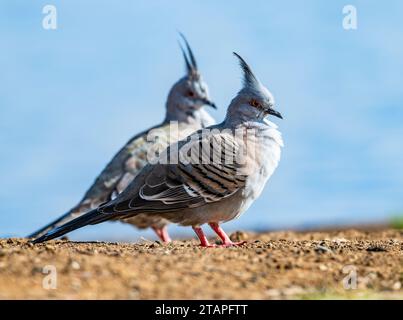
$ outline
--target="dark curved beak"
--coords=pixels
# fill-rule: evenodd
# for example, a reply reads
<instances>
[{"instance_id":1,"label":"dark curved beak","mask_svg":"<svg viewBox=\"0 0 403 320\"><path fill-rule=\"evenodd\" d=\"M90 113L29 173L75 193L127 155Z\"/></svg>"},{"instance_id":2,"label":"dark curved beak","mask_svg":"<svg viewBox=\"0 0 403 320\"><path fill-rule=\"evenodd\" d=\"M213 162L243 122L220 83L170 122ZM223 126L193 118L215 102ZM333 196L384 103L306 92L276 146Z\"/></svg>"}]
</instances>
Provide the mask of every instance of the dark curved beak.
<instances>
[{"instance_id":1,"label":"dark curved beak","mask_svg":"<svg viewBox=\"0 0 403 320\"><path fill-rule=\"evenodd\" d=\"M215 109L217 109L217 107L215 103L207 99L203 99L202 102L206 105L210 106Z\"/></svg>"},{"instance_id":2,"label":"dark curved beak","mask_svg":"<svg viewBox=\"0 0 403 320\"><path fill-rule=\"evenodd\" d=\"M280 112L279 112L275 110L270 108L269 110L268 108L268 114L272 115L281 119L283 119L283 118Z\"/></svg>"}]
</instances>

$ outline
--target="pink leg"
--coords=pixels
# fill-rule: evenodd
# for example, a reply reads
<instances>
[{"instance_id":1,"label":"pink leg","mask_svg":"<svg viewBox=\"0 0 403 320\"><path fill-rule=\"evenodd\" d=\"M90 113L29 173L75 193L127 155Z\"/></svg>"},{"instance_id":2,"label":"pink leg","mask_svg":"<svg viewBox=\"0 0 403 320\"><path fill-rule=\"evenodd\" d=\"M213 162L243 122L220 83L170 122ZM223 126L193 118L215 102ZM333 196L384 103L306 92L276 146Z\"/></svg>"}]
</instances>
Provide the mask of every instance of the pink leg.
<instances>
[{"instance_id":1,"label":"pink leg","mask_svg":"<svg viewBox=\"0 0 403 320\"><path fill-rule=\"evenodd\" d=\"M198 227L194 226L192 227L198 237L200 241L200 246L205 247L215 247L215 244L210 244L201 227Z\"/></svg>"},{"instance_id":2,"label":"pink leg","mask_svg":"<svg viewBox=\"0 0 403 320\"><path fill-rule=\"evenodd\" d=\"M159 238L163 243L167 243L171 242L171 239L168 233L167 228L165 225L163 228L158 228L153 226L152 228L155 232Z\"/></svg>"},{"instance_id":3,"label":"pink leg","mask_svg":"<svg viewBox=\"0 0 403 320\"><path fill-rule=\"evenodd\" d=\"M226 247L235 246L240 246L246 243L246 241L236 242L232 242L231 240L221 227L220 227L218 223L212 222L210 222L209 225L215 232L220 238L222 241L222 246Z\"/></svg>"},{"instance_id":4,"label":"pink leg","mask_svg":"<svg viewBox=\"0 0 403 320\"><path fill-rule=\"evenodd\" d=\"M168 231L167 226L164 226L161 230L161 240L165 243L170 243L172 241L169 235Z\"/></svg>"}]
</instances>

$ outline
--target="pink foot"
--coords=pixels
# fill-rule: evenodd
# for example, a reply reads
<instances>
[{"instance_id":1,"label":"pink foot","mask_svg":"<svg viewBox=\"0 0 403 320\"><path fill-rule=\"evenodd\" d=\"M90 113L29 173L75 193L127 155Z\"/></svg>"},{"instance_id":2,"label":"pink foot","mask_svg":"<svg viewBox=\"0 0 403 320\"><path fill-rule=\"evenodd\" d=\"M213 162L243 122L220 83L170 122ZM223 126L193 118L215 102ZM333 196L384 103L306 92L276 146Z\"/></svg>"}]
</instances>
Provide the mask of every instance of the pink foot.
<instances>
[{"instance_id":1,"label":"pink foot","mask_svg":"<svg viewBox=\"0 0 403 320\"><path fill-rule=\"evenodd\" d=\"M192 227L198 237L200 241L200 246L202 247L209 248L213 248L217 246L214 244L210 244L201 227L197 226L198 227L194 226Z\"/></svg>"},{"instance_id":2,"label":"pink foot","mask_svg":"<svg viewBox=\"0 0 403 320\"><path fill-rule=\"evenodd\" d=\"M153 227L152 228L155 232L159 238L163 243L168 243L172 241L168 233L167 228L166 226L165 226L161 228Z\"/></svg>"},{"instance_id":3,"label":"pink foot","mask_svg":"<svg viewBox=\"0 0 403 320\"><path fill-rule=\"evenodd\" d=\"M168 231L167 226L164 226L161 230L161 240L165 243L170 243L172 241L169 235Z\"/></svg>"},{"instance_id":4,"label":"pink foot","mask_svg":"<svg viewBox=\"0 0 403 320\"><path fill-rule=\"evenodd\" d=\"M221 247L228 247L241 246L245 244L246 242L247 241L233 242L219 225L219 224L214 222L210 222L209 225L215 232L220 238L222 241Z\"/></svg>"}]
</instances>

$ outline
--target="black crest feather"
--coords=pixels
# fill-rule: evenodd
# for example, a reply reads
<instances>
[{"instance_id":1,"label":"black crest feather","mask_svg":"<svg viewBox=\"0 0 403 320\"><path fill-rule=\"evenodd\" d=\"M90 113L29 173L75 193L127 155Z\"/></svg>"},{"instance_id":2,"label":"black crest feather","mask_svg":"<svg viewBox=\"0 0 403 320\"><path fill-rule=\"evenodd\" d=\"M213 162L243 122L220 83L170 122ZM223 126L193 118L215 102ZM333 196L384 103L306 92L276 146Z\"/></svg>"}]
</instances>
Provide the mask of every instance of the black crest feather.
<instances>
[{"instance_id":1,"label":"black crest feather","mask_svg":"<svg viewBox=\"0 0 403 320\"><path fill-rule=\"evenodd\" d=\"M197 75L198 73L198 69L196 59L186 38L180 31L179 34L183 40L185 44L187 50L187 54L185 51L180 43L179 42L184 57L187 70L190 76L191 75Z\"/></svg>"},{"instance_id":2,"label":"black crest feather","mask_svg":"<svg viewBox=\"0 0 403 320\"><path fill-rule=\"evenodd\" d=\"M245 86L255 86L258 82L258 80L253 73L251 69L244 59L238 54L235 52L232 53L239 59L239 63L243 71L244 75L243 79L244 85Z\"/></svg>"},{"instance_id":3,"label":"black crest feather","mask_svg":"<svg viewBox=\"0 0 403 320\"><path fill-rule=\"evenodd\" d=\"M179 42L179 45L183 55L185 61L186 69L189 74L192 72L192 67L184 50L181 44Z\"/></svg>"}]
</instances>

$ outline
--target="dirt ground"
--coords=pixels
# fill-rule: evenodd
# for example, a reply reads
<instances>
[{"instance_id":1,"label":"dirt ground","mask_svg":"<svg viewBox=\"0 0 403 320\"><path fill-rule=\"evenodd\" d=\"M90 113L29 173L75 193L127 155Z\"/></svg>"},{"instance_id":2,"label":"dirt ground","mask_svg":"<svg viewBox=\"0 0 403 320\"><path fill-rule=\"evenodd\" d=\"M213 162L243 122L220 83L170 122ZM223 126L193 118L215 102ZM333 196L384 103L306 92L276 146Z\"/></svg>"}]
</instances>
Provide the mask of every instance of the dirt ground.
<instances>
[{"instance_id":1,"label":"dirt ground","mask_svg":"<svg viewBox=\"0 0 403 320\"><path fill-rule=\"evenodd\" d=\"M328 232L274 232L257 234L240 232L234 233L231 237L248 240L247 244L238 248L199 248L195 240L176 241L168 245L163 245L158 242L128 243L105 243L101 242L83 243L60 240L37 245L33 245L22 239L0 239L0 299L270 299L371 298L384 298L403 299L403 231L393 230L363 231L347 230Z\"/></svg>"}]
</instances>

